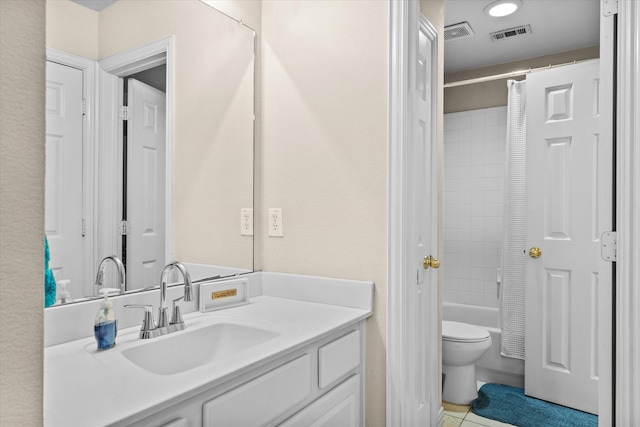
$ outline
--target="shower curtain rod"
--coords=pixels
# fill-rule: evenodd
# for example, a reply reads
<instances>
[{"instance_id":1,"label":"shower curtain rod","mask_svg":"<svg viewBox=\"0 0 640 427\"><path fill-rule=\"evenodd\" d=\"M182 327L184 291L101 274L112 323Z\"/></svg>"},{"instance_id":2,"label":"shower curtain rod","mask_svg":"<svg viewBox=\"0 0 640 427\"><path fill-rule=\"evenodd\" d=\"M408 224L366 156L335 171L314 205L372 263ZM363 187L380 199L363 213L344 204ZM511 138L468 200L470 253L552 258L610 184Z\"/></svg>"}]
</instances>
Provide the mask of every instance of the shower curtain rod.
<instances>
[{"instance_id":1,"label":"shower curtain rod","mask_svg":"<svg viewBox=\"0 0 640 427\"><path fill-rule=\"evenodd\" d=\"M589 59L585 60L575 60L571 62L564 63L545 66L543 67L531 68L520 70L515 70L511 72L470 79L445 83L443 87L445 88L454 87L490 81L524 75L532 72L546 70L575 64L591 60L593 59Z\"/></svg>"}]
</instances>

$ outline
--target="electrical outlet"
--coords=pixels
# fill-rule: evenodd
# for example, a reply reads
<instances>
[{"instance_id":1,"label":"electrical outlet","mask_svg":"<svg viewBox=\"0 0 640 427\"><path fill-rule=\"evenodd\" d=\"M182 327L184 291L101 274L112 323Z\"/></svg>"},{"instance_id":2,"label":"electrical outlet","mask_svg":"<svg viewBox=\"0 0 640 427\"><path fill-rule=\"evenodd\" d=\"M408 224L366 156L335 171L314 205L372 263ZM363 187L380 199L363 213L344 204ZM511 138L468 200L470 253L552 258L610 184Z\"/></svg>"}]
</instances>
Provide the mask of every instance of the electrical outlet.
<instances>
[{"instance_id":1,"label":"electrical outlet","mask_svg":"<svg viewBox=\"0 0 640 427\"><path fill-rule=\"evenodd\" d=\"M269 230L268 235L272 237L283 237L283 231L282 208L268 208L268 226Z\"/></svg>"},{"instance_id":2,"label":"electrical outlet","mask_svg":"<svg viewBox=\"0 0 640 427\"><path fill-rule=\"evenodd\" d=\"M253 209L249 208L241 209L241 235L249 236L253 236Z\"/></svg>"}]
</instances>

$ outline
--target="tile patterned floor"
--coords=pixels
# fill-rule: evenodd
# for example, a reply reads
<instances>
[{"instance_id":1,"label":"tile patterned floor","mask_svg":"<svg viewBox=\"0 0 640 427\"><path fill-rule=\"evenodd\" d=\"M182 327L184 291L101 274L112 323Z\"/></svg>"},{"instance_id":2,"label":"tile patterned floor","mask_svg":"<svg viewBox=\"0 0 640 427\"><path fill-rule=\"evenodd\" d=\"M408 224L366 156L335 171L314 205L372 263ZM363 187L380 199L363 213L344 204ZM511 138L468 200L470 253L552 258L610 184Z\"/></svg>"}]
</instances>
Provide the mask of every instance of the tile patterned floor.
<instances>
[{"instance_id":1,"label":"tile patterned floor","mask_svg":"<svg viewBox=\"0 0 640 427\"><path fill-rule=\"evenodd\" d=\"M470 410L470 406L466 406L451 404L447 402L443 402L444 412L444 423L443 427L513 427L512 425L481 417L475 414Z\"/></svg>"},{"instance_id":2,"label":"tile patterned floor","mask_svg":"<svg viewBox=\"0 0 640 427\"><path fill-rule=\"evenodd\" d=\"M515 426L497 421L481 417L472 412L470 405L459 405L443 402L444 412L444 423L443 427L515 427ZM485 382L477 381L477 388L479 389Z\"/></svg>"}]
</instances>

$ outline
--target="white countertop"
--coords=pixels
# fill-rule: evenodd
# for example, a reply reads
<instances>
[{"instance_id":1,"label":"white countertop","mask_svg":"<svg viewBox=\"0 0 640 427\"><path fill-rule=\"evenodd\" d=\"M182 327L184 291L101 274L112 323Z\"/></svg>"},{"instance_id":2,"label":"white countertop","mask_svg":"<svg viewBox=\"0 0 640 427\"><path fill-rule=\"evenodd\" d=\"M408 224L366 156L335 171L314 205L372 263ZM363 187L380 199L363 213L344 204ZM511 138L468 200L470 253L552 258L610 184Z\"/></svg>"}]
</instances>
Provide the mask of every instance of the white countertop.
<instances>
[{"instance_id":1,"label":"white countertop","mask_svg":"<svg viewBox=\"0 0 640 427\"><path fill-rule=\"evenodd\" d=\"M250 304L208 313L195 312L183 316L187 330L153 339L160 340L214 323L226 322L266 328L277 331L280 336L226 358L175 375L161 375L148 372L126 359L121 353L125 349L140 345L143 341L138 338L139 326L118 331L115 348L98 353L94 338L85 338L45 348L44 358L44 420L46 426L105 426L152 414L174 403L230 380L253 368L260 366L368 317L373 313L370 309L357 308L262 295L250 299Z\"/></svg>"}]
</instances>

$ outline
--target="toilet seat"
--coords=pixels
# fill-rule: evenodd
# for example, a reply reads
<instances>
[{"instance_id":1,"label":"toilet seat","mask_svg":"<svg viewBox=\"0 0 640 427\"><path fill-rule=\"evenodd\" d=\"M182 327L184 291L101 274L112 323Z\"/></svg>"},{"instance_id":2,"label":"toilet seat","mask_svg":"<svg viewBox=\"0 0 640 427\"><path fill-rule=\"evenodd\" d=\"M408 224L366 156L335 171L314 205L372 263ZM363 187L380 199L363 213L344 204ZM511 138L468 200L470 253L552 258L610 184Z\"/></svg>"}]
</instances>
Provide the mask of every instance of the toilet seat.
<instances>
[{"instance_id":1,"label":"toilet seat","mask_svg":"<svg viewBox=\"0 0 640 427\"><path fill-rule=\"evenodd\" d=\"M458 342L480 342L485 341L490 338L489 331L481 327L460 322L450 321L442 321L442 339L447 341Z\"/></svg>"}]
</instances>

